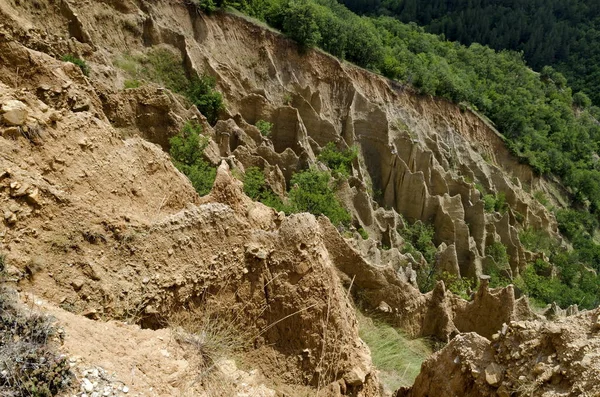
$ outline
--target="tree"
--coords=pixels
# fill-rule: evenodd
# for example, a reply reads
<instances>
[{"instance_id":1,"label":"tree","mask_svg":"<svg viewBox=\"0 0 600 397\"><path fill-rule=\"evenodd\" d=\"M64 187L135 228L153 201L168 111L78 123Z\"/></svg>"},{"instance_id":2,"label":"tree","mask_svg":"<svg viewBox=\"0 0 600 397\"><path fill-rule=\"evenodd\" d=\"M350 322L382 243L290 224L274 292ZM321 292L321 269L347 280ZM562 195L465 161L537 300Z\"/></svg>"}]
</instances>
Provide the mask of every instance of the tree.
<instances>
[{"instance_id":1,"label":"tree","mask_svg":"<svg viewBox=\"0 0 600 397\"><path fill-rule=\"evenodd\" d=\"M303 49L307 49L316 46L321 38L318 26L316 20L318 11L314 3L307 0L289 0L283 7L282 15L283 19L282 28L284 33L299 44Z\"/></svg>"}]
</instances>

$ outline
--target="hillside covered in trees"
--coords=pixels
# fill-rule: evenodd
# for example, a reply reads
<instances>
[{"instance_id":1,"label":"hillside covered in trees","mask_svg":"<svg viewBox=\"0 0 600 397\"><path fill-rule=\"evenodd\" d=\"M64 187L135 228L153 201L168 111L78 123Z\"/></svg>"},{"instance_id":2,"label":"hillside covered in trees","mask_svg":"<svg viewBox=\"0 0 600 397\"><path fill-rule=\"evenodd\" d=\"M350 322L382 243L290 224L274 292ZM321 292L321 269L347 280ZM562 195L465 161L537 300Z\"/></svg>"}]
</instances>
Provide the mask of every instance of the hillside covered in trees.
<instances>
[{"instance_id":1,"label":"hillside covered in trees","mask_svg":"<svg viewBox=\"0 0 600 397\"><path fill-rule=\"evenodd\" d=\"M599 108L593 106L588 96L581 92L574 92L568 85L566 78L552 67L544 67L539 74L529 68L521 53L507 50L497 51L477 43L466 46L429 33L414 23L404 24L398 18L384 15L358 15L334 0L251 0L239 3L207 0L193 0L203 12L212 12L218 7L231 6L278 29L298 43L303 50L316 46L338 57L379 73L412 87L421 94L443 97L462 106L469 106L488 117L503 135L507 146L518 158L527 163L539 174L558 179L566 187L572 201L570 208L555 210L561 231L572 243L574 250L566 252L556 250L555 243L547 241L537 248L546 251L554 265L560 269L560 277L551 279L540 278L533 271L523 288L543 301L557 300L562 305L576 303L589 307L599 305L600 283L595 273L585 269L600 271L600 246L594 238L600 219L600 164L598 155L600 140ZM382 9L381 2L362 7L361 11Z\"/></svg>"},{"instance_id":2,"label":"hillside covered in trees","mask_svg":"<svg viewBox=\"0 0 600 397\"><path fill-rule=\"evenodd\" d=\"M393 16L404 22L414 22L424 27L428 32L444 35L447 39L469 45L473 43L485 44L497 50L508 49L523 52L524 57L530 66L539 71L546 65L551 65L565 75L571 86L586 93L596 105L600 104L600 48L597 44L600 39L600 2L591 0L387 0L341 0L347 7L360 14Z\"/></svg>"}]
</instances>

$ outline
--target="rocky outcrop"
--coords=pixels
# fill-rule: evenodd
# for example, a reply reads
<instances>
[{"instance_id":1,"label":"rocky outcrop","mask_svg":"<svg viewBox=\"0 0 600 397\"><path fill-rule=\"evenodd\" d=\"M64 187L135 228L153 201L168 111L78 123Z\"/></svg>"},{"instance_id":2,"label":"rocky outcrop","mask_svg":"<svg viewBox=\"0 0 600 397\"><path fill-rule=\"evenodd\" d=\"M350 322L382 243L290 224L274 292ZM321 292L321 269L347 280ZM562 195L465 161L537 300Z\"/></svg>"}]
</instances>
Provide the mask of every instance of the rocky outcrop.
<instances>
[{"instance_id":1,"label":"rocky outcrop","mask_svg":"<svg viewBox=\"0 0 600 397\"><path fill-rule=\"evenodd\" d=\"M144 328L161 328L173 313L194 308L209 297L215 314L224 317L233 315L237 326L250 331L246 344L264 372L289 384L304 384L337 390L339 395L375 395L378 388L377 377L371 366L369 351L359 338L354 311L322 239L320 226L313 215L303 214L287 217L243 195L241 183L233 178L225 161L219 166L213 190L208 196L199 198L186 178L177 171L160 147L136 137L121 141L111 125L87 112L59 111L41 103L34 94L26 91L18 92L1 84L0 105L19 100L28 115L26 126L39 126L40 132L35 142L22 132L13 137L5 134L12 126L3 125L0 152L0 197L4 219L0 235L11 278L22 290L31 291L68 310L92 318L135 318ZM32 52L31 59L35 62L46 57ZM74 90L83 90L81 86L72 83Z\"/></svg>"},{"instance_id":2,"label":"rocky outcrop","mask_svg":"<svg viewBox=\"0 0 600 397\"><path fill-rule=\"evenodd\" d=\"M597 353L600 343L598 318L600 311L594 310L550 323L542 321L521 321L504 324L491 342L475 333L462 334L454 338L449 345L426 361L412 388L398 390L396 397L443 395L480 396L507 396L514 395L541 396L595 396L600 394L600 387L596 381L600 376L600 357Z\"/></svg>"}]
</instances>

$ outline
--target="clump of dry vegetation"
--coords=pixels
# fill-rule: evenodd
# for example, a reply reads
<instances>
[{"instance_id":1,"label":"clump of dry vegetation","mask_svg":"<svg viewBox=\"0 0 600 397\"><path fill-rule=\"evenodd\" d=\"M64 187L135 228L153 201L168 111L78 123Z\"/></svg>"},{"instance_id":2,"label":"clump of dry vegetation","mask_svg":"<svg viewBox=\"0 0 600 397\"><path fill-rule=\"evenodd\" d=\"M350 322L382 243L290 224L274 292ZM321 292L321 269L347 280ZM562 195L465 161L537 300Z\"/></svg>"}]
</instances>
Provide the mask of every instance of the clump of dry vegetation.
<instances>
[{"instance_id":1,"label":"clump of dry vegetation","mask_svg":"<svg viewBox=\"0 0 600 397\"><path fill-rule=\"evenodd\" d=\"M71 381L71 374L69 364L66 357L57 354L53 347L52 341L59 337L57 330L53 323L52 319L35 311L23 307L17 303L14 292L6 285L5 256L0 255L0 395L10 397L43 397L54 396L67 387Z\"/></svg>"}]
</instances>

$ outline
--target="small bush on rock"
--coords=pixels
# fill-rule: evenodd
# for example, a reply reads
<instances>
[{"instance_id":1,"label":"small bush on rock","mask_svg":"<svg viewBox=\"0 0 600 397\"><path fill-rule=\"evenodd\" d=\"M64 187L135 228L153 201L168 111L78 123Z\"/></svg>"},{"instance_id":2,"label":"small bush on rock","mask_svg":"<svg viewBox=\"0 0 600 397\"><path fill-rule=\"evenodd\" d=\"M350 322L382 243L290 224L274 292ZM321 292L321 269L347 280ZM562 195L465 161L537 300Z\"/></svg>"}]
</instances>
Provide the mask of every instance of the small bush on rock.
<instances>
[{"instance_id":1,"label":"small bush on rock","mask_svg":"<svg viewBox=\"0 0 600 397\"><path fill-rule=\"evenodd\" d=\"M268 137L271 133L272 128L273 124L268 122L264 120L259 120L256 122L256 126L259 130L262 136Z\"/></svg>"},{"instance_id":2,"label":"small bush on rock","mask_svg":"<svg viewBox=\"0 0 600 397\"><path fill-rule=\"evenodd\" d=\"M352 168L352 164L358 155L358 149L354 146L348 149L339 150L333 142L329 142L322 150L318 157L318 159L327 165L334 173L340 174L346 176L350 175Z\"/></svg>"},{"instance_id":3,"label":"small bush on rock","mask_svg":"<svg viewBox=\"0 0 600 397\"><path fill-rule=\"evenodd\" d=\"M317 215L326 215L335 226L341 225L348 226L351 220L351 217L347 210L343 207L330 186L331 177L329 173L310 169L293 175L291 182L292 189L289 193L291 212L308 212Z\"/></svg>"},{"instance_id":4,"label":"small bush on rock","mask_svg":"<svg viewBox=\"0 0 600 397\"><path fill-rule=\"evenodd\" d=\"M65 55L60 59L64 62L68 62L72 63L76 65L80 68L82 72L85 76L89 76L90 69L86 62L80 58L77 57L71 54L66 54L68 55Z\"/></svg>"}]
</instances>

